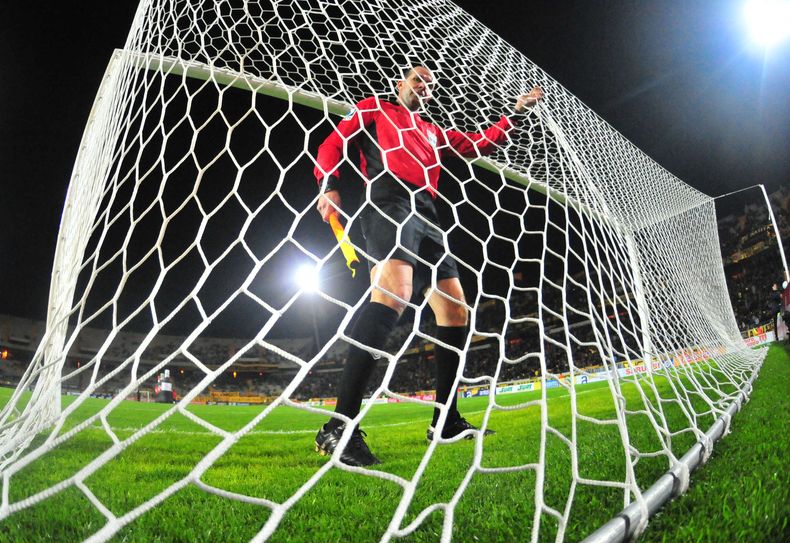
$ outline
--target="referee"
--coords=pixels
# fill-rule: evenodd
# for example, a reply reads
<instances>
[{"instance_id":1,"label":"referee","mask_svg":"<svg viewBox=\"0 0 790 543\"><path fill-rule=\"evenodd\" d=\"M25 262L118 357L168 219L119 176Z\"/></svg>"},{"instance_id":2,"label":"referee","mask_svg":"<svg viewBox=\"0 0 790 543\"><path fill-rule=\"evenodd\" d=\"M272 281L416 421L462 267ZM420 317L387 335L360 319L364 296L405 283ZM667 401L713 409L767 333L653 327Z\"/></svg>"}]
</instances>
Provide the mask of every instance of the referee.
<instances>
[{"instance_id":1,"label":"referee","mask_svg":"<svg viewBox=\"0 0 790 543\"><path fill-rule=\"evenodd\" d=\"M346 144L359 150L361 170L370 184L369 202L360 215L366 251L370 257L371 298L358 315L349 337L372 349L383 351L389 335L415 290L426 295L437 322L436 341L458 349L464 348L467 331L468 313L456 263L445 247L434 202L443 155L454 152L470 158L489 154L504 142L517 123L516 118L543 98L543 91L538 87L517 99L512 116L503 116L494 124L480 133L467 133L440 128L422 119L418 113L430 98L433 81L432 73L424 66L414 66L397 83L397 102L391 102L372 97L360 100L319 147L315 175L323 191L317 209L325 221L342 204L338 188L338 169L345 156ZM452 389L460 360L457 352L437 344L435 350L436 372L436 401L443 404L451 402L441 437L447 440L460 435L471 439L478 430L460 415ZM351 345L339 387L336 411L352 419L359 413L364 392L377 361L369 350ZM350 441L343 451L340 461L353 466L367 466L381 463L364 442L365 432L355 427ZM316 435L316 449L321 455L333 454L346 426L341 419L331 418ZM433 440L440 411L435 407L432 422L427 431L427 440ZM431 281L431 267L436 269L435 291Z\"/></svg>"}]
</instances>

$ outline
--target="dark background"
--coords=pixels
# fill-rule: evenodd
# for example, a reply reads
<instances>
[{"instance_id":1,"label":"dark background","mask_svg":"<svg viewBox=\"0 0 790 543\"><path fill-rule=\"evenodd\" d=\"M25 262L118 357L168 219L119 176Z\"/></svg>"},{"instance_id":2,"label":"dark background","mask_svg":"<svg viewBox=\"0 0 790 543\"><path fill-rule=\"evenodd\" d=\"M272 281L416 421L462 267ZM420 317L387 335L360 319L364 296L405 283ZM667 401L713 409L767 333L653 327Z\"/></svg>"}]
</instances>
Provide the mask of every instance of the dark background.
<instances>
[{"instance_id":1,"label":"dark background","mask_svg":"<svg viewBox=\"0 0 790 543\"><path fill-rule=\"evenodd\" d=\"M458 3L570 90L612 126L669 171L697 189L714 196L761 182L771 190L788 183L790 167L790 44L785 43L767 55L749 44L742 21L740 1L645 1L526 2L516 1ZM0 313L40 319L44 317L59 220L78 144L102 75L113 49L123 46L136 6L136 2L87 0L77 3L4 3L0 9L0 291Z\"/></svg>"}]
</instances>

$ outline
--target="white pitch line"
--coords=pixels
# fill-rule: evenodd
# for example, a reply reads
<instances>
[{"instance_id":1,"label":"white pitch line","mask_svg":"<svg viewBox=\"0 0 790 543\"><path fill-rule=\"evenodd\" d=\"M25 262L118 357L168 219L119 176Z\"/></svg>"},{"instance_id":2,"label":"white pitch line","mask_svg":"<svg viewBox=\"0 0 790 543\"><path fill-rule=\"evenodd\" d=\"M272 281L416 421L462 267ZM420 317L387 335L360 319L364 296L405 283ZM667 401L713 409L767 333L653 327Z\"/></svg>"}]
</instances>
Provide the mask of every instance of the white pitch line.
<instances>
[{"instance_id":1,"label":"white pitch line","mask_svg":"<svg viewBox=\"0 0 790 543\"><path fill-rule=\"evenodd\" d=\"M244 435L292 435L313 434L318 430L314 429L296 430L253 430ZM198 435L200 436L213 435L219 435L209 431L192 431L172 429L154 429L145 434L153 434ZM421 418L393 423L372 425L367 425L366 428L373 429L403 426L414 424L425 424L425 419ZM113 431L120 432L137 432L141 428L125 427L121 428L117 427L112 427ZM552 397L547 400L552 401L568 397L571 394L567 393L562 395ZM465 412L468 416L483 413L487 410L483 409L481 410ZM575 393L577 396L598 391L600 389L594 389ZM103 425L93 425L88 428L95 429L103 429Z\"/></svg>"},{"instance_id":2,"label":"white pitch line","mask_svg":"<svg viewBox=\"0 0 790 543\"><path fill-rule=\"evenodd\" d=\"M253 430L244 435L289 435L312 434L318 432L314 427L313 429L299 430ZM156 429L148 432L148 434L155 434L159 433L164 434L193 435L218 435L213 432L205 431L188 431L173 429ZM380 428L400 426L417 423L418 422L424 422L424 418L419 421L414 420L395 423L365 426L368 428ZM111 428L117 432L136 432L141 428ZM88 428L95 429L103 429L102 425L93 425Z\"/></svg>"}]
</instances>

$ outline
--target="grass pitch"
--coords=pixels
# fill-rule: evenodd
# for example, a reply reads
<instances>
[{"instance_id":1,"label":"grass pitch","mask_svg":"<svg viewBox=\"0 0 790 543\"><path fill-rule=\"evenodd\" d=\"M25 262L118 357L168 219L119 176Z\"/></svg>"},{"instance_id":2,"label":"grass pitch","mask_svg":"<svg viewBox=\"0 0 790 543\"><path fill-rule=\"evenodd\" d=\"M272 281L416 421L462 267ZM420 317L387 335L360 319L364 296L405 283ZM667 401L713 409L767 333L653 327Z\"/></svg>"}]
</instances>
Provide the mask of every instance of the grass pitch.
<instances>
[{"instance_id":1,"label":"grass pitch","mask_svg":"<svg viewBox=\"0 0 790 543\"><path fill-rule=\"evenodd\" d=\"M222 490L277 502L286 501L328 462L313 451L314 435L326 417L284 406L275 410L208 469L201 481ZM85 486L115 515L122 516L187 475L222 439L177 412L85 480ZM404 493L401 485L378 476L363 475L333 467L290 509L269 541L379 541ZM114 541L247 541L263 527L272 512L268 508L210 494L190 483L115 535ZM535 517L536 469L506 473L475 473L454 511L453 540L457 541L529 541ZM544 503L553 510L564 511L573 492L570 522L565 535L567 542L581 539L623 508L623 490L574 482L572 449L555 432L545 435ZM514 411L494 411L488 425L499 433L485 440L480 464L488 469L540 462L541 418L567 439L574 439L570 397L564 389L549 390L545 414L538 404ZM0 541L79 541L96 532L107 520L79 489L71 486L0 522ZM369 434L368 443L383 463L376 471L411 480L429 447L424 435L432 409L412 404L375 405L361 425ZM11 504L35 495L73 475L113 445L111 438L98 422L11 476L8 496ZM716 446L716 450L741 435L754 435L748 442L786 460L787 444L766 443L759 421L743 423L760 400L768 411L784 401L778 428L788 429L788 353L774 346L755 388L754 398L735 419L736 432ZM475 441L437 446L417 487L406 521L411 523L425 506L452 501L475 461ZM579 477L602 481L624 481L626 461L617 425L600 425L576 418L575 429ZM744 479L766 482L767 475L758 469L766 460L745 449L741 467L751 473L730 476L726 466L718 477L731 482L722 489L694 496L697 486L692 485L693 505L710 513L698 525L718 525L719 506L739 500L737 493ZM629 442L641 452L661 450L637 386L623 386L627 409L636 412L628 417ZM121 441L169 409L166 405L123 402L107 416L107 423ZM252 420L263 408L240 406L189 406L189 411L225 431L234 432ZM603 420L614 417L613 400L606 382L577 387L577 410L583 415ZM696 441L678 404L662 403L669 430L677 433L671 440L672 451L679 457ZM642 457L634 469L641 488L648 488L669 466L665 457ZM784 503L763 512L772 534L787 533L788 476L782 471ZM438 541L445 514L435 510L406 541ZM460 399L459 407L471 422L479 425L489 398ZM66 430L100 410L108 401L91 398L67 420ZM554 540L558 521L545 510L541 516L540 541ZM690 506L658 519L668 527L687 524ZM540 392L496 397L500 405L515 405L539 398ZM716 538L720 531L699 529L695 533L708 534L702 539L673 538L666 541L733 541L735 536ZM738 534L750 531L749 540L756 540L752 524L731 520ZM670 398L668 381L655 381L663 398ZM698 414L709 411L703 399L693 396ZM714 421L709 414L698 418L705 429ZM7 402L11 391L0 388L0 404ZM715 469L718 453L700 473ZM749 496L754 497L764 488L758 483ZM780 381L778 389L762 384ZM660 540L651 529L648 540Z\"/></svg>"},{"instance_id":2,"label":"grass pitch","mask_svg":"<svg viewBox=\"0 0 790 543\"><path fill-rule=\"evenodd\" d=\"M790 541L790 472L788 465L790 458L790 347L774 344L766 359L749 401L732 420L731 434L717 442L710 460L692 475L692 484L687 493L667 505L654 518L640 542L733 542L740 541L774 543Z\"/></svg>"}]
</instances>

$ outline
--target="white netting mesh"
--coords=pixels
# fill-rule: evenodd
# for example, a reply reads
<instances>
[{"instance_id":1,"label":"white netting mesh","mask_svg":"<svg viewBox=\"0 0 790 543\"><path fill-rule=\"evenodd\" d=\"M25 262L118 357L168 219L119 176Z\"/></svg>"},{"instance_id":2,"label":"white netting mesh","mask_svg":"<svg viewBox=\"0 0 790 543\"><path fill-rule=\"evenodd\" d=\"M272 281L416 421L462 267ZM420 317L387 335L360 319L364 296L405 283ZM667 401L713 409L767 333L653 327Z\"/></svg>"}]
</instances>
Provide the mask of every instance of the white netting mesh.
<instances>
[{"instance_id":1,"label":"white netting mesh","mask_svg":"<svg viewBox=\"0 0 790 543\"><path fill-rule=\"evenodd\" d=\"M97 98L72 177L56 255L46 336L0 420L0 464L4 478L0 522L74 488L107 520L88 534L103 541L188 486L271 512L256 528L258 541L275 534L299 502L332 471L351 471L400 488L379 537L384 540L411 534L436 511L443 511L442 538L450 538L458 506L478 478L513 473L531 474L513 493L526 492L528 533L537 541L548 523L562 540L583 487L616 488L621 506L641 497L652 481L638 478L637 465L655 459L672 468L690 441L704 440L705 429L746 389L765 354L744 348L725 288L712 201L659 167L522 55L453 4L440 0L413 2L256 2L143 0L125 46L111 61ZM493 154L474 162L446 161L439 190L450 248L461 269L472 319L460 384L489 389L481 420L524 429L532 439L523 454L505 437L475 443L473 453L445 498L426 500L420 492L443 445L425 444L412 468L370 470L346 467L333 458L285 492L244 491L203 476L286 409L327 414L326 410L296 400L301 391L320 392L323 384L313 381L327 358L340 358L349 322L368 294L326 284L316 296L284 285L290 262L313 261L329 271L341 259L315 213L315 188L311 173L317 148L342 113L366 96L391 97L402 67L428 64L440 87L423 116L438 126L477 132L511 109L516 96L540 84L547 98ZM119 506L91 484L140 440L163 432L173 418L185 417L212 445L178 477L129 507ZM245 364L287 376L272 400L235 427L188 409L191 401L217 387L230 387ZM431 406L432 401L402 394L426 388L409 355L423 356L433 331L416 304L414 323L402 326L372 396ZM116 409L165 369L189 368L180 401L130 429ZM98 429L106 443L58 480L22 492L26 472ZM617 478L599 475L594 460L585 457L588 437L615 430ZM305 306L323 316L319 342L286 335L297 320L307 321ZM514 404L497 384L529 376L540 396ZM579 384L597 381L608 385L608 412L585 405ZM564 493L557 499L548 449L563 449ZM563 422L556 421L550 403L552 386L568 395ZM350 151L343 186L362 185ZM89 409L91 394L108 393L110 401ZM274 440L290 440L288 427L265 434ZM217 340L231 324L240 330L233 340ZM650 439L631 433L638 423L650 427ZM364 425L375 408L370 401L360 414ZM76 390L74 401L60 403L64 390ZM349 208L347 218L353 222L360 211ZM268 469L288 469L273 459Z\"/></svg>"}]
</instances>

